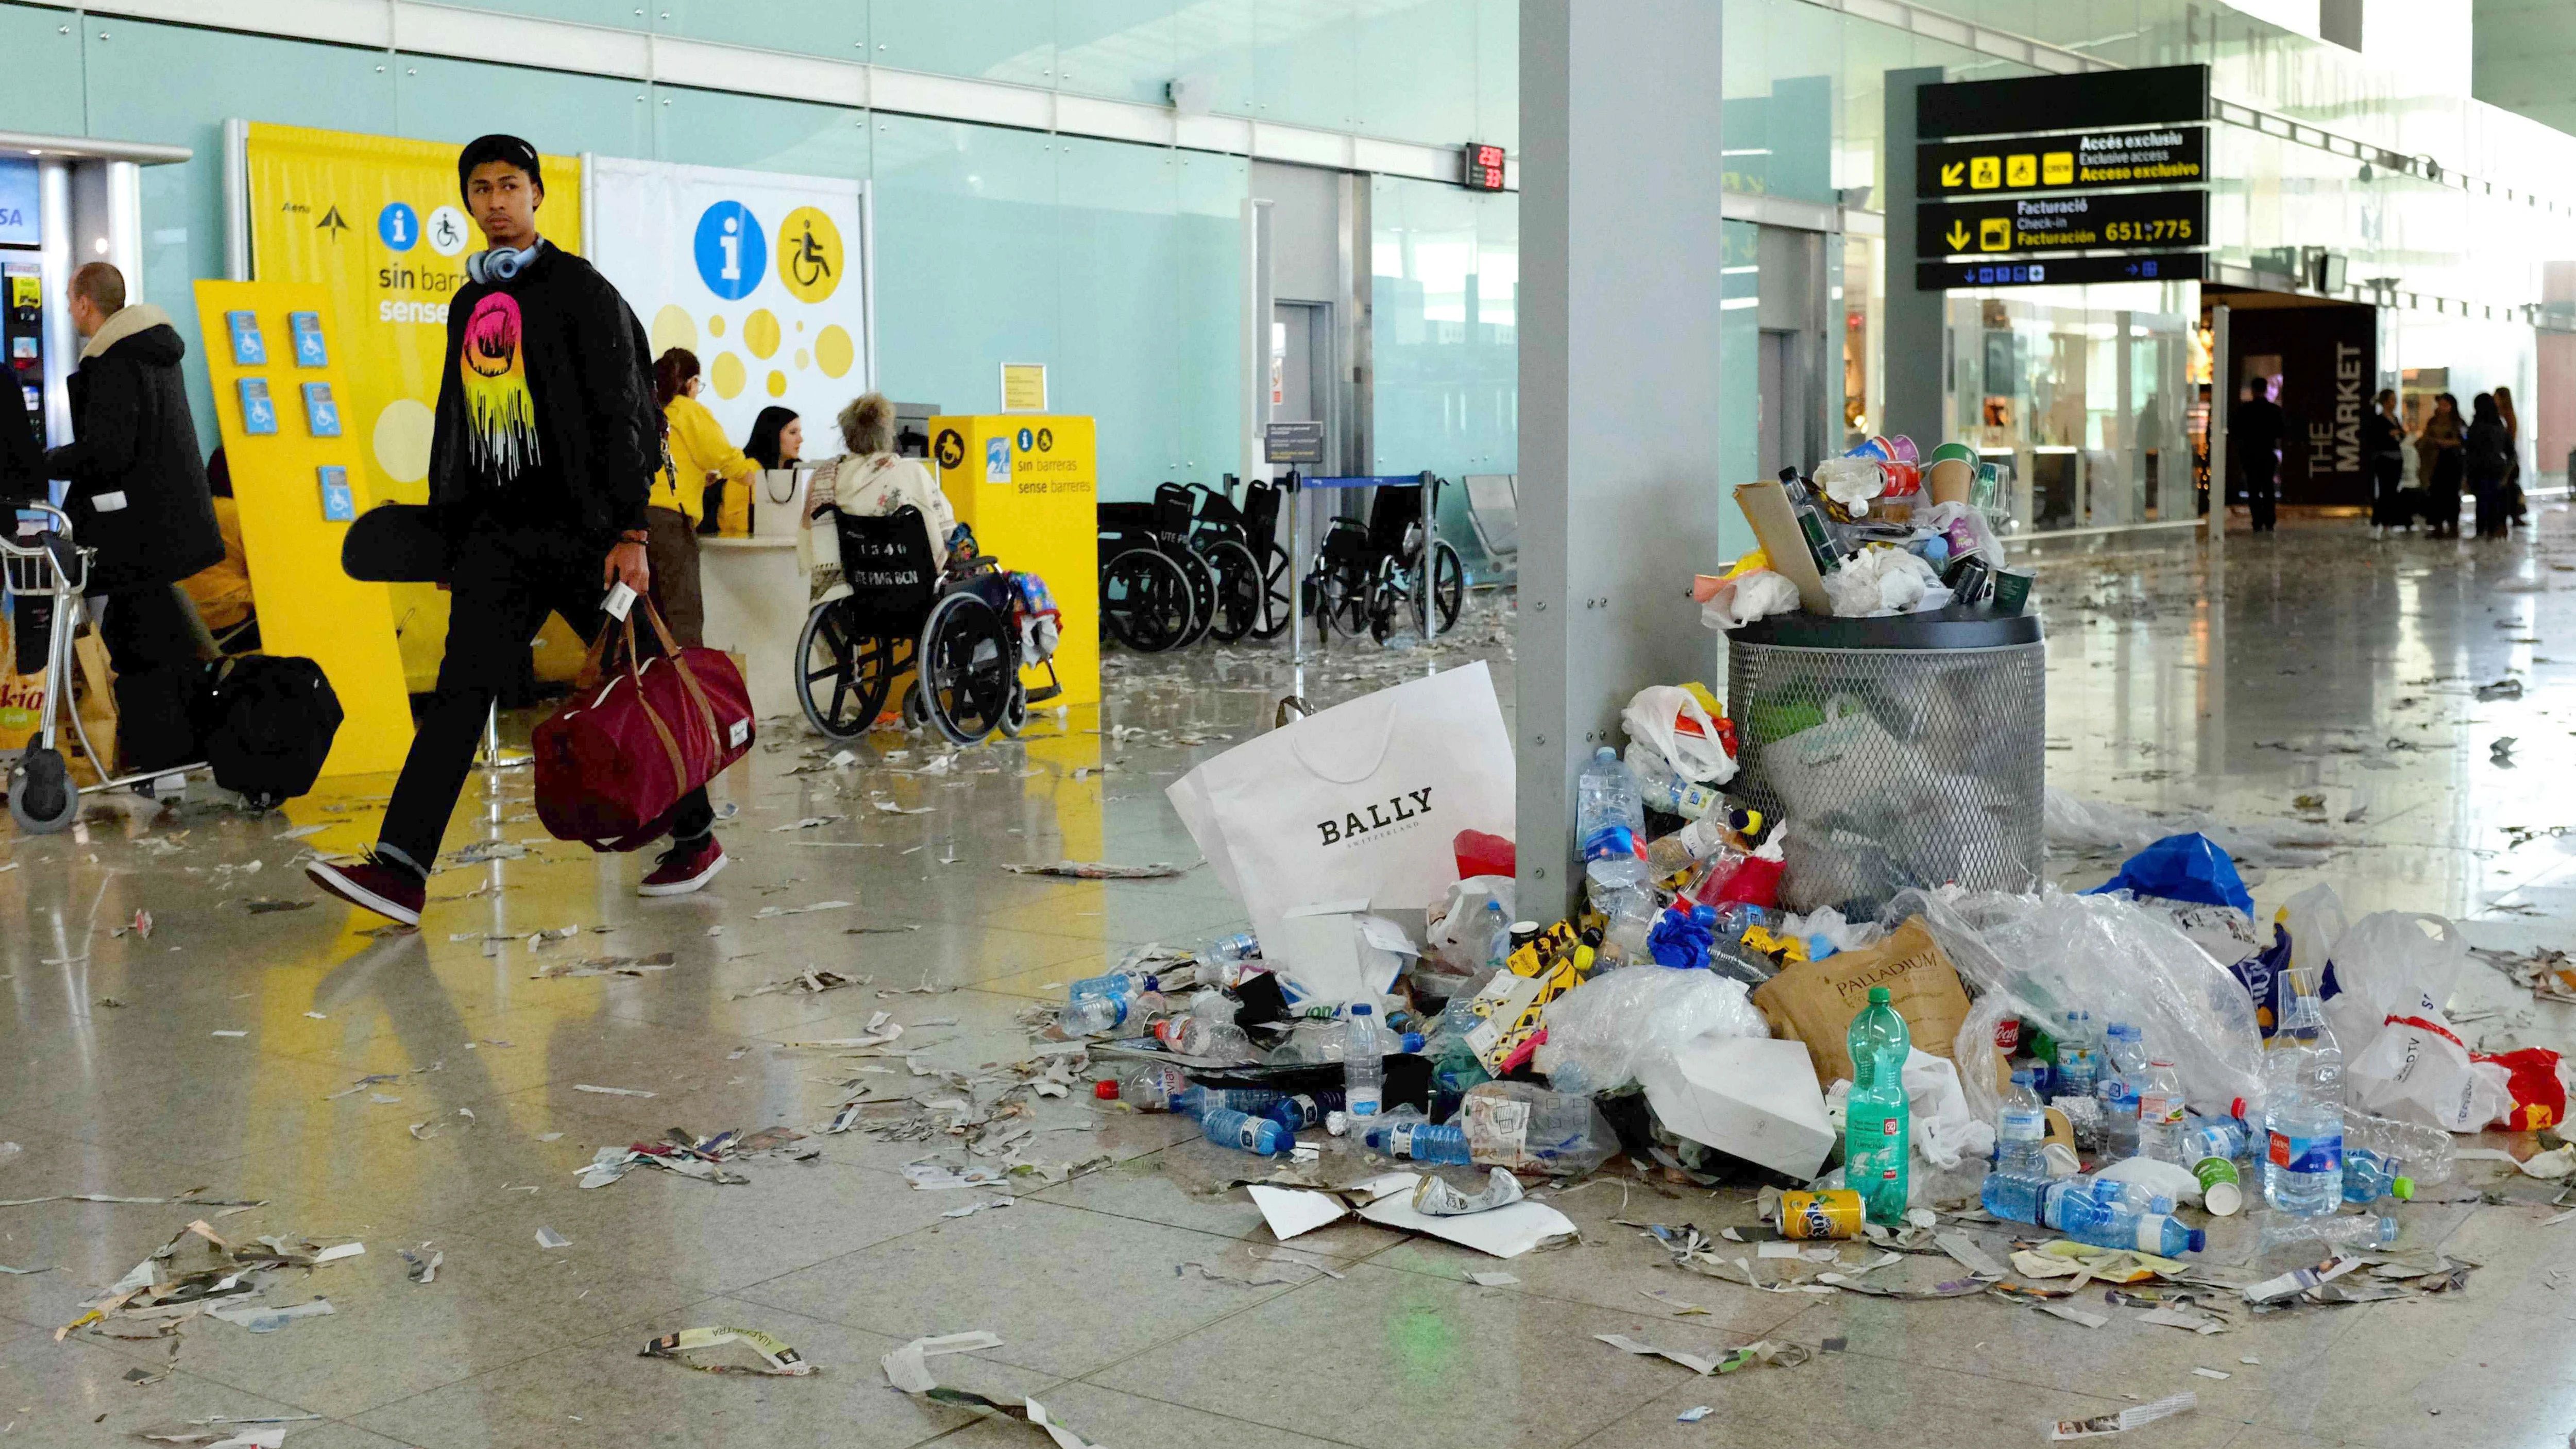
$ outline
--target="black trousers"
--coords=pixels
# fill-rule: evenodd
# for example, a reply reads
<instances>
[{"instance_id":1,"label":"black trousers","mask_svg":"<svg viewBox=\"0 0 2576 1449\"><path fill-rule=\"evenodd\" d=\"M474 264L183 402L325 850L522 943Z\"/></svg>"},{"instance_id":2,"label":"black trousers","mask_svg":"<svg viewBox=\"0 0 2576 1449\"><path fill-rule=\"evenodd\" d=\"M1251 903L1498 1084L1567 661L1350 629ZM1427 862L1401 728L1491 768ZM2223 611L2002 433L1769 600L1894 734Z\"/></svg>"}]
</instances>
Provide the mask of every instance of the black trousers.
<instances>
[{"instance_id":1,"label":"black trousers","mask_svg":"<svg viewBox=\"0 0 2576 1449\"><path fill-rule=\"evenodd\" d=\"M2401 454L2389 454L2372 457L2368 466L2373 487L2372 518L2374 525L2384 527L2402 527L2413 521L2397 502L2402 486L2403 462Z\"/></svg>"},{"instance_id":2,"label":"black trousers","mask_svg":"<svg viewBox=\"0 0 2576 1449\"><path fill-rule=\"evenodd\" d=\"M2246 459L2244 470L2244 484L2253 530L2268 531L2275 527L2277 494L2277 458L2266 449Z\"/></svg>"},{"instance_id":3,"label":"black trousers","mask_svg":"<svg viewBox=\"0 0 2576 1449\"><path fill-rule=\"evenodd\" d=\"M198 747L188 705L201 669L195 628L178 593L171 585L160 584L109 593L98 616L98 629L115 674L113 690L118 717L117 748L119 774L156 771L193 761Z\"/></svg>"},{"instance_id":4,"label":"black trousers","mask_svg":"<svg viewBox=\"0 0 2576 1449\"><path fill-rule=\"evenodd\" d=\"M473 514L456 535L450 570L450 623L436 689L417 723L415 738L386 812L379 841L389 854L426 872L434 860L470 770L490 708L527 656L530 642L549 612L560 613L587 643L605 625L600 581L607 548L569 525L502 516L497 508ZM672 835L683 840L704 836L712 827L713 811L702 788L681 800L672 817Z\"/></svg>"}]
</instances>

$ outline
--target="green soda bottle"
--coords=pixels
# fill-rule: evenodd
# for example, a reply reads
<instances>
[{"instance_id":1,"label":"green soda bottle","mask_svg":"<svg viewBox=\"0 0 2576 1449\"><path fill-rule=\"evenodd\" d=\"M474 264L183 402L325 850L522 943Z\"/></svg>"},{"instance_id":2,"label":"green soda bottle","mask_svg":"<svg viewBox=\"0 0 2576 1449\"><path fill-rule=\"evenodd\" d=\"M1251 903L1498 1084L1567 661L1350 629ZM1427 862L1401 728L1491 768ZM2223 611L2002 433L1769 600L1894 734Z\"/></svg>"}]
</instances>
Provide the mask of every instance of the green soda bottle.
<instances>
[{"instance_id":1,"label":"green soda bottle","mask_svg":"<svg viewBox=\"0 0 2576 1449\"><path fill-rule=\"evenodd\" d=\"M1903 1225L1909 1190L1910 1111L1901 1073L1911 1049L1909 1028L1891 1004L1887 987L1871 987L1865 1009L1851 1023L1846 1041L1854 1067L1854 1084L1847 1103L1845 1157L1847 1186L1861 1195L1867 1221L1888 1226Z\"/></svg>"}]
</instances>

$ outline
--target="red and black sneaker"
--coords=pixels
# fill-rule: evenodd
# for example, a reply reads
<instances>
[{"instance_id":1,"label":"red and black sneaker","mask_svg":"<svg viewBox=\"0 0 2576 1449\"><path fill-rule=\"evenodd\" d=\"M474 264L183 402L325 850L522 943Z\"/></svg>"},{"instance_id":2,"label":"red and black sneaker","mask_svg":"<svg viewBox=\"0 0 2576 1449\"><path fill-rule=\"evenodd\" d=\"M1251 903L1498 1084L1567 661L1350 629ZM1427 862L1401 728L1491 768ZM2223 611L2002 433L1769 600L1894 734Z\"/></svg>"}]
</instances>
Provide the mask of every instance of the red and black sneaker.
<instances>
[{"instance_id":1,"label":"red and black sneaker","mask_svg":"<svg viewBox=\"0 0 2576 1449\"><path fill-rule=\"evenodd\" d=\"M656 867L639 883L638 894L645 896L669 896L691 893L700 889L729 863L729 858L711 833L693 840L676 840L657 860Z\"/></svg>"},{"instance_id":2,"label":"red and black sneaker","mask_svg":"<svg viewBox=\"0 0 2576 1449\"><path fill-rule=\"evenodd\" d=\"M316 860L306 864L307 877L330 894L408 926L417 926L425 898L425 880L417 871L373 852L355 864L342 865Z\"/></svg>"}]
</instances>

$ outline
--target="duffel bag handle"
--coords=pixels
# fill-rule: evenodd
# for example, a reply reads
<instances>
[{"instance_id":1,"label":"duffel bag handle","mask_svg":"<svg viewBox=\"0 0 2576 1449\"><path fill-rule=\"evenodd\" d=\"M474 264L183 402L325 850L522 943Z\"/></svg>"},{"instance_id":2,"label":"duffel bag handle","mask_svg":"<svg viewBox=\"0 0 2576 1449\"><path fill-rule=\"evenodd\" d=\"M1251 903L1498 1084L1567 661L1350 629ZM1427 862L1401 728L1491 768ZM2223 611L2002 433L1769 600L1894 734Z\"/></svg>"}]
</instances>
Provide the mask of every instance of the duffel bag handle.
<instances>
[{"instance_id":1,"label":"duffel bag handle","mask_svg":"<svg viewBox=\"0 0 2576 1449\"><path fill-rule=\"evenodd\" d=\"M695 706L711 743L719 755L723 752L725 741L712 704L682 656L682 649L648 596L639 603L668 661L680 680L684 691ZM630 659L633 655L630 612L630 641L628 647Z\"/></svg>"}]
</instances>

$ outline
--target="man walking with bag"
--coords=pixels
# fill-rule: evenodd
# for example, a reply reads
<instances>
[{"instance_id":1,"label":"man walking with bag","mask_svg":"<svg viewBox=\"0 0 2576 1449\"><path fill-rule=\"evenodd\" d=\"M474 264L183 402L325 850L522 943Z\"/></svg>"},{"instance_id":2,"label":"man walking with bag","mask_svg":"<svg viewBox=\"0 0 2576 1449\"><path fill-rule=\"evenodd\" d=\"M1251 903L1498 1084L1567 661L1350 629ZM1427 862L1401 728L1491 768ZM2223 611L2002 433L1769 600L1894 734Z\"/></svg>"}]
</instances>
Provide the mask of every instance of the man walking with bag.
<instances>
[{"instance_id":1,"label":"man walking with bag","mask_svg":"<svg viewBox=\"0 0 2576 1449\"><path fill-rule=\"evenodd\" d=\"M487 135L467 144L459 159L459 189L490 247L468 259L469 280L452 299L430 462L430 506L448 547L449 630L438 680L386 813L376 848L361 863L308 865L308 876L334 896L416 926L429 872L467 776L492 702L549 611L560 613L587 640L607 626L601 596L620 583L639 597L648 592L646 502L663 453L643 330L614 287L584 260L553 248L535 229L545 190L538 153L517 136ZM713 812L702 787L686 795L667 817L673 842L638 889L648 896L698 890L728 862L712 833Z\"/></svg>"}]
</instances>

